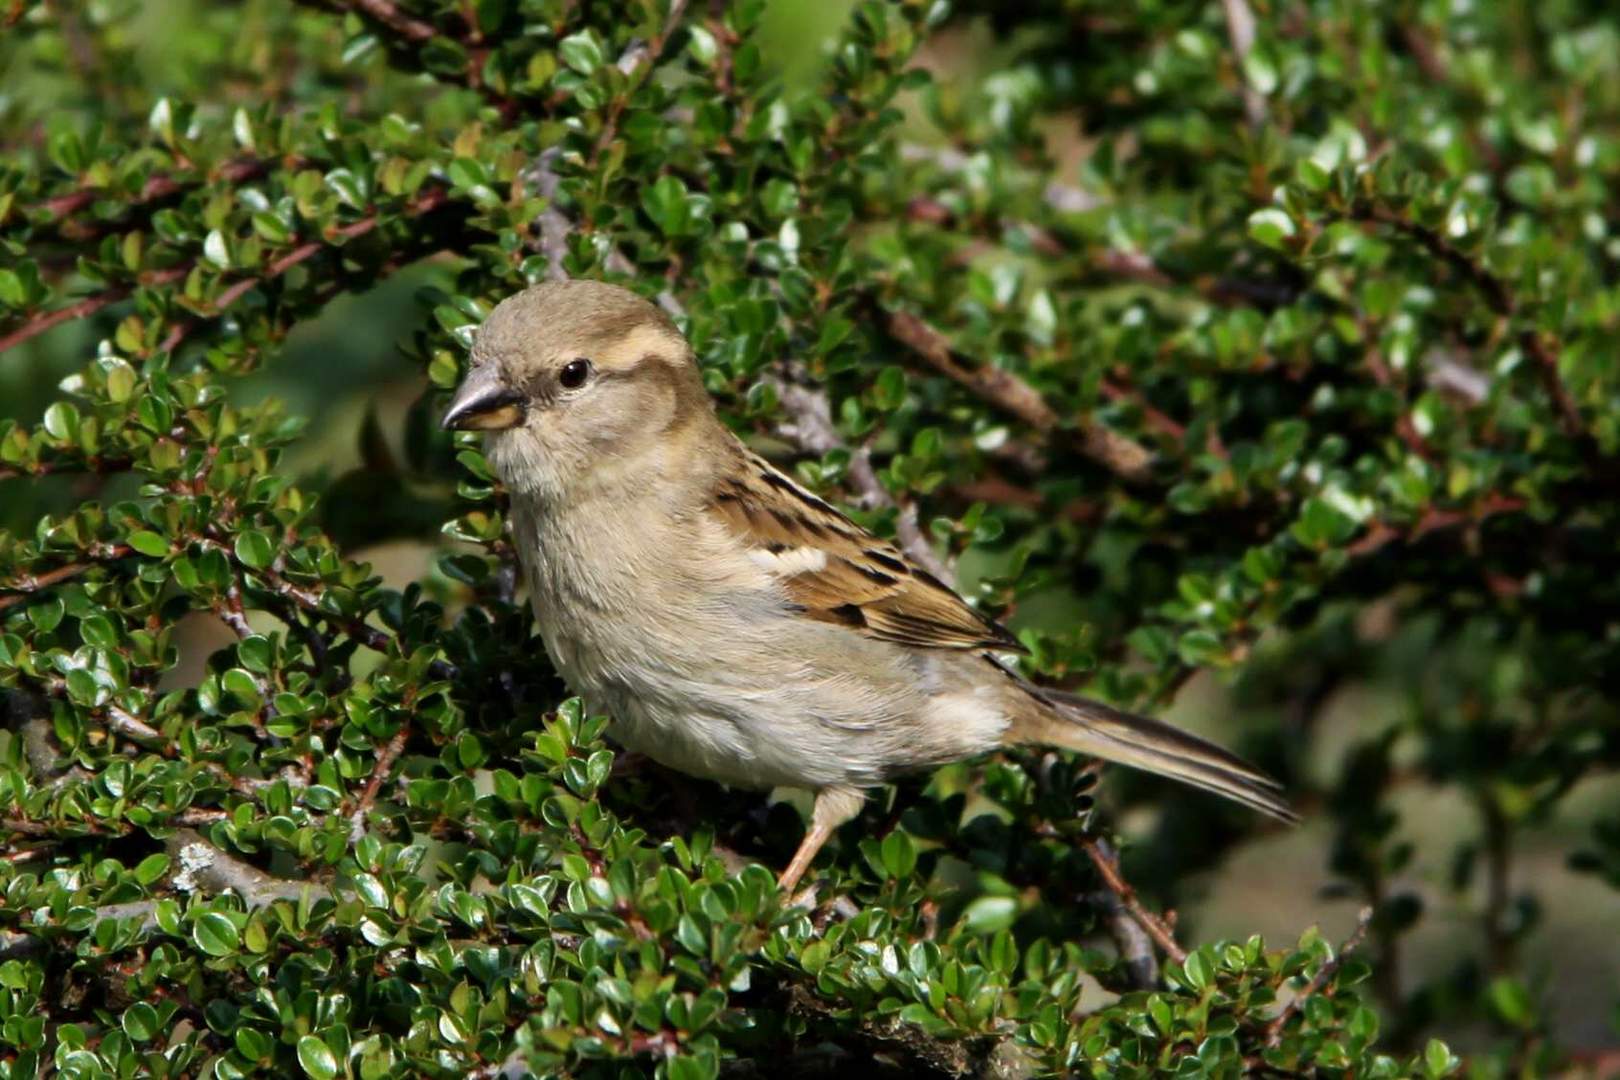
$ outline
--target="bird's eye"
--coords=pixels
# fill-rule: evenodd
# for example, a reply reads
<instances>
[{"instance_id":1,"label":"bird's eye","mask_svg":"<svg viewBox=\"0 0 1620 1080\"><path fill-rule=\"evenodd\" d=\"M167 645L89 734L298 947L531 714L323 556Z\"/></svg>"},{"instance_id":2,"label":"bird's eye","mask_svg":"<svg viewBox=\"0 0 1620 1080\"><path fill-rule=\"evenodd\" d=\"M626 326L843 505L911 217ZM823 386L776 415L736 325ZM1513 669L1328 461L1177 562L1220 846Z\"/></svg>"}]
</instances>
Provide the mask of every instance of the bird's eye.
<instances>
[{"instance_id":1,"label":"bird's eye","mask_svg":"<svg viewBox=\"0 0 1620 1080\"><path fill-rule=\"evenodd\" d=\"M585 358L576 358L563 366L558 377L560 385L566 389L576 389L583 385L588 379L592 369L591 361Z\"/></svg>"}]
</instances>

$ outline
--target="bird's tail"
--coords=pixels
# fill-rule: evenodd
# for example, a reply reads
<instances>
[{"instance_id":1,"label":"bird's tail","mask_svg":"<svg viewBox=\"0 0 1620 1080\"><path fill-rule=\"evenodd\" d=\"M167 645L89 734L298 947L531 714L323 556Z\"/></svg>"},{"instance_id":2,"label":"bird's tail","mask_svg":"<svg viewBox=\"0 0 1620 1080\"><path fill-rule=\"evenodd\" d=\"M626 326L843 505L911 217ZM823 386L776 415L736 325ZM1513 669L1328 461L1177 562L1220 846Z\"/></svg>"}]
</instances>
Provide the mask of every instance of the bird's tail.
<instances>
[{"instance_id":1,"label":"bird's tail","mask_svg":"<svg viewBox=\"0 0 1620 1080\"><path fill-rule=\"evenodd\" d=\"M1009 744L1038 744L1075 750L1108 761L1166 776L1214 793L1288 823L1299 820L1284 799L1280 783L1227 750L1156 719L1130 714L1093 700L1040 688L1027 687L1035 699L1027 711L1019 711L1003 740Z\"/></svg>"}]
</instances>

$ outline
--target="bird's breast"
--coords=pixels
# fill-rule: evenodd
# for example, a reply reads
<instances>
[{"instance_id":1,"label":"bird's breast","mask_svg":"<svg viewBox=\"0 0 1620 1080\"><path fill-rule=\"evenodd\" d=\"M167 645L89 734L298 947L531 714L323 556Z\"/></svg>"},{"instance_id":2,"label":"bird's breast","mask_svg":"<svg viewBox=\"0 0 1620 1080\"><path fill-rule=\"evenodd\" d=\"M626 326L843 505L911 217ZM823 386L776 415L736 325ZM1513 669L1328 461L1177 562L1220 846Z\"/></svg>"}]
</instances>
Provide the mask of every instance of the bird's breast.
<instances>
[{"instance_id":1,"label":"bird's breast","mask_svg":"<svg viewBox=\"0 0 1620 1080\"><path fill-rule=\"evenodd\" d=\"M928 723L935 713L931 699L946 688L931 657L827 623L805 619L788 604L775 580L740 551L729 550L701 529L647 515L582 519L526 512L514 501L514 527L541 634L558 672L591 708L611 715L610 732L619 743L676 769L740 786L817 788L831 784L870 785L911 764L946 760Z\"/></svg>"}]
</instances>

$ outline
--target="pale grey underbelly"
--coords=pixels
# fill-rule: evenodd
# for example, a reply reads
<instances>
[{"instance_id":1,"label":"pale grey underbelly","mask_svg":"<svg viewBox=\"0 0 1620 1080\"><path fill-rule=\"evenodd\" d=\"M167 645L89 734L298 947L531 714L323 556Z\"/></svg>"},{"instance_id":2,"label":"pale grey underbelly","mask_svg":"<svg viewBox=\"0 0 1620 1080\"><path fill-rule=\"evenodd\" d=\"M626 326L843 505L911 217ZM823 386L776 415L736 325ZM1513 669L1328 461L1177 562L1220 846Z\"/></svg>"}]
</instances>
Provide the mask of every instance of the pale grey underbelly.
<instances>
[{"instance_id":1,"label":"pale grey underbelly","mask_svg":"<svg viewBox=\"0 0 1620 1080\"><path fill-rule=\"evenodd\" d=\"M593 710L610 716L609 735L623 746L679 771L740 787L765 788L780 786L814 789L837 784L865 787L879 784L914 757L931 756L919 740L918 720L932 702L903 650L830 627L806 627L792 619L782 633L726 641L719 656L684 644L621 651L614 655L595 642L555 626L545 633L548 649L565 679Z\"/></svg>"}]
</instances>

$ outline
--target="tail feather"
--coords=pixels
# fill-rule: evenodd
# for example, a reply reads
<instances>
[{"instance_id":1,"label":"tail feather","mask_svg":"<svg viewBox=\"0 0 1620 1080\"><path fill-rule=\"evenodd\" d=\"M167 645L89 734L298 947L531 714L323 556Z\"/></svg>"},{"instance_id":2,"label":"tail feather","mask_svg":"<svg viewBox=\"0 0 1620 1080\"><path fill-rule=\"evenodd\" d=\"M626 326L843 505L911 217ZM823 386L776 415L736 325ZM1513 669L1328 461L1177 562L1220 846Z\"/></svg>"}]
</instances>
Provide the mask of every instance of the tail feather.
<instances>
[{"instance_id":1,"label":"tail feather","mask_svg":"<svg viewBox=\"0 0 1620 1080\"><path fill-rule=\"evenodd\" d=\"M1037 701L1027 714L1015 718L1006 738L1009 743L1032 743L1058 746L1169 777L1214 793L1285 822L1298 822L1298 817L1285 801L1280 783L1250 764L1216 745L1158 720L1127 713L1091 699L1030 687Z\"/></svg>"}]
</instances>

